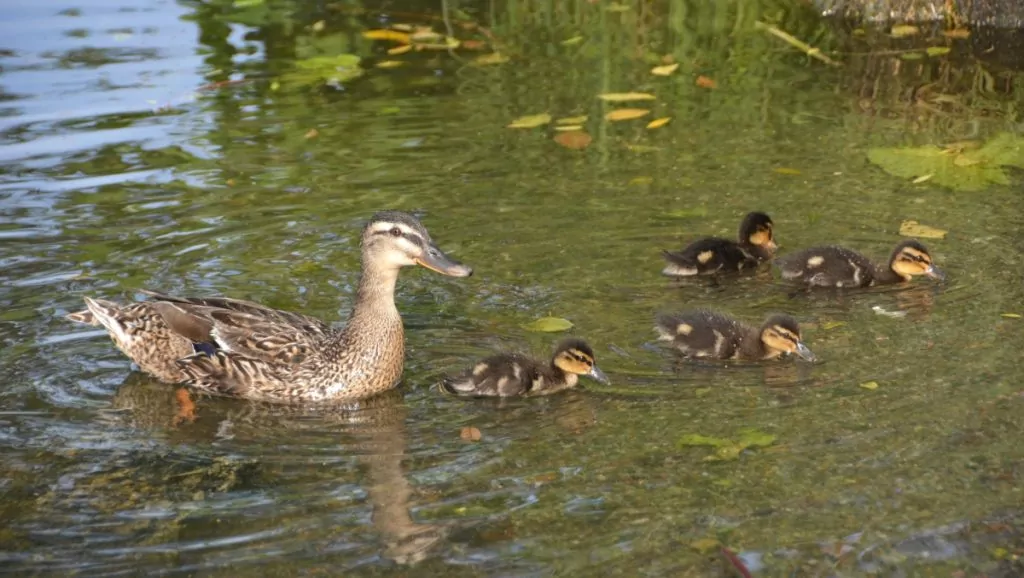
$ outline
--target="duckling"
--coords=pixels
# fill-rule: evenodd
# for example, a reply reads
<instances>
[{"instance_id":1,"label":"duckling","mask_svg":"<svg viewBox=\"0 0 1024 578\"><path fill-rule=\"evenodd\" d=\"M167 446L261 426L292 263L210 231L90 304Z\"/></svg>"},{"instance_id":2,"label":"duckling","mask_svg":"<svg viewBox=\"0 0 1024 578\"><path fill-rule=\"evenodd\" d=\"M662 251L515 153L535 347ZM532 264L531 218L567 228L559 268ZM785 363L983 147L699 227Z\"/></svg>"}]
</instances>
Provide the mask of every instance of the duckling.
<instances>
[{"instance_id":1,"label":"duckling","mask_svg":"<svg viewBox=\"0 0 1024 578\"><path fill-rule=\"evenodd\" d=\"M817 358L801 340L799 325L792 316L785 314L770 315L759 328L751 327L725 315L705 309L699 309L676 314L664 314L657 316L655 328L660 340L672 342L685 356L721 359L760 360L774 359L786 354L795 354L808 361L813 361Z\"/></svg>"},{"instance_id":2,"label":"duckling","mask_svg":"<svg viewBox=\"0 0 1024 578\"><path fill-rule=\"evenodd\" d=\"M578 383L578 376L585 375L605 384L609 383L607 376L596 366L593 350L584 340L569 337L558 344L550 361L546 362L519 354L501 354L486 358L461 377L447 377L441 384L442 391L455 395L471 397L495 397L538 396L547 395L575 387Z\"/></svg>"},{"instance_id":3,"label":"duckling","mask_svg":"<svg viewBox=\"0 0 1024 578\"><path fill-rule=\"evenodd\" d=\"M678 252L663 251L663 256L668 263L663 270L664 275L680 277L715 274L721 272L731 272L754 268L763 261L771 259L777 247L773 237L773 223L770 217L762 212L752 212L746 215L739 228L738 242L716 237L703 238L695 241Z\"/></svg>"},{"instance_id":4,"label":"duckling","mask_svg":"<svg viewBox=\"0 0 1024 578\"><path fill-rule=\"evenodd\" d=\"M87 309L67 316L72 321L105 327L117 347L146 372L165 382L183 382L204 392L270 402L324 402L362 400L389 390L398 385L404 366L404 327L393 296L401 268L416 265L453 277L470 277L472 269L449 258L434 242L425 228L414 216L393 210L376 213L363 229L361 239L362 272L347 326L337 330L320 320L302 314L274 309L254 302L225 298L177 297L151 291L141 291L150 297L148 301L126 304L85 297Z\"/></svg>"},{"instance_id":5,"label":"duckling","mask_svg":"<svg viewBox=\"0 0 1024 578\"><path fill-rule=\"evenodd\" d=\"M928 249L917 240L906 240L895 246L886 266L877 265L858 252L839 246L828 246L811 248L779 258L776 262L784 280L795 281L813 287L861 287L908 282L915 276L924 275L941 281L946 277L933 263Z\"/></svg>"}]
</instances>

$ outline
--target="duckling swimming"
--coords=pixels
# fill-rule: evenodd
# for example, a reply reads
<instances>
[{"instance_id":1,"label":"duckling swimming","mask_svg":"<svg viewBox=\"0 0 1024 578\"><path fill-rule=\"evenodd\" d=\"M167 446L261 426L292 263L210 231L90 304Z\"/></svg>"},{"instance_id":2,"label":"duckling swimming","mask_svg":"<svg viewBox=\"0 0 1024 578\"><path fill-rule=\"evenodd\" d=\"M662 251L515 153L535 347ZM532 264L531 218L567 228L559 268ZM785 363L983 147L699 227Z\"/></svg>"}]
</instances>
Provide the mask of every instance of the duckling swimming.
<instances>
[{"instance_id":1,"label":"duckling swimming","mask_svg":"<svg viewBox=\"0 0 1024 578\"><path fill-rule=\"evenodd\" d=\"M750 212L743 220L739 229L738 242L722 238L712 237L697 240L678 252L663 251L663 256L668 263L663 270L663 274L678 277L715 274L721 272L733 272L757 267L761 262L771 259L777 247L773 237L773 222L767 214L760 212Z\"/></svg>"},{"instance_id":2,"label":"duckling swimming","mask_svg":"<svg viewBox=\"0 0 1024 578\"><path fill-rule=\"evenodd\" d=\"M657 316L655 329L659 334L660 340L672 342L685 356L719 359L756 360L774 359L786 354L795 354L811 362L817 358L802 341L798 323L792 316L785 314L776 314L767 318L760 328L751 327L725 315L705 309L700 309L676 314L664 314Z\"/></svg>"},{"instance_id":3,"label":"duckling swimming","mask_svg":"<svg viewBox=\"0 0 1024 578\"><path fill-rule=\"evenodd\" d=\"M470 397L494 397L539 396L551 394L577 386L579 375L585 375L607 384L609 378L596 366L593 350L584 340L569 337L558 344L550 361L542 361L519 354L500 354L484 359L463 376L455 378L446 378L441 385L442 390L451 394Z\"/></svg>"},{"instance_id":4,"label":"duckling swimming","mask_svg":"<svg viewBox=\"0 0 1024 578\"><path fill-rule=\"evenodd\" d=\"M841 246L828 246L812 248L778 258L775 262L780 269L783 279L798 282L813 287L861 287L908 282L915 276L924 275L941 281L946 277L933 263L928 249L917 240L906 240L896 245L885 267L875 264L862 254Z\"/></svg>"},{"instance_id":5,"label":"duckling swimming","mask_svg":"<svg viewBox=\"0 0 1024 578\"><path fill-rule=\"evenodd\" d=\"M394 210L377 213L363 229L361 240L362 273L347 326L337 330L315 318L236 299L176 297L144 290L151 300L127 305L85 297L87 309L67 316L72 321L105 326L116 346L144 371L166 382L182 382L211 393L272 402L313 402L364 399L394 388L402 376L404 361L404 328L393 297L400 268L416 265L453 277L471 276L473 270L448 258L434 243L424 226L414 217Z\"/></svg>"}]
</instances>

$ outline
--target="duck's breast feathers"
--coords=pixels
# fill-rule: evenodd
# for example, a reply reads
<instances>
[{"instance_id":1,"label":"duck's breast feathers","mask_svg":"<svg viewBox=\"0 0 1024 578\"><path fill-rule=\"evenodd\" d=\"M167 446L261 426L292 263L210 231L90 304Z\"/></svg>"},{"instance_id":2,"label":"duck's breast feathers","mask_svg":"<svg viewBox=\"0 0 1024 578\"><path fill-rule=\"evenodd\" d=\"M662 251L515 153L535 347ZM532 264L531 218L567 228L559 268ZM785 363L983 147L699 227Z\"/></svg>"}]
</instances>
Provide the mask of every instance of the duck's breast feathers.
<instances>
[{"instance_id":1,"label":"duck's breast feathers","mask_svg":"<svg viewBox=\"0 0 1024 578\"><path fill-rule=\"evenodd\" d=\"M807 249L781 257L775 261L784 279L798 281L816 286L839 287L857 287L869 285L873 279L874 267L868 258L858 252L839 246L821 246Z\"/></svg>"},{"instance_id":2,"label":"duck's breast feathers","mask_svg":"<svg viewBox=\"0 0 1024 578\"><path fill-rule=\"evenodd\" d=\"M525 356L517 354L504 354L490 357L478 362L462 376L446 378L442 383L442 387L446 392L457 395L477 397L510 397L527 394L537 373L535 361Z\"/></svg>"},{"instance_id":3,"label":"duck's breast feathers","mask_svg":"<svg viewBox=\"0 0 1024 578\"><path fill-rule=\"evenodd\" d=\"M711 237L697 240L678 252L663 251L663 255L667 263L662 273L672 276L689 276L713 273L719 271L733 271L756 266L757 258L734 241L721 238Z\"/></svg>"}]
</instances>

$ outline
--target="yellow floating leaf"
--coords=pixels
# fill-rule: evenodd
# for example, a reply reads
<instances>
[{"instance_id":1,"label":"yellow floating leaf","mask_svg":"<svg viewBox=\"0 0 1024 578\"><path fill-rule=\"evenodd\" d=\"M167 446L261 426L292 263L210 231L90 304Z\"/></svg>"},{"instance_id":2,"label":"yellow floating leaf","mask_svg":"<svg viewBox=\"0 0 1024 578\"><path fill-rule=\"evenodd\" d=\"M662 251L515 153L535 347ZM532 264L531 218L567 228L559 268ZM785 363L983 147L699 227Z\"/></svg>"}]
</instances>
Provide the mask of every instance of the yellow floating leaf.
<instances>
[{"instance_id":1,"label":"yellow floating leaf","mask_svg":"<svg viewBox=\"0 0 1024 578\"><path fill-rule=\"evenodd\" d=\"M545 125L551 122L552 116L547 113L540 113L542 114L529 115L517 118L508 125L507 128L533 128Z\"/></svg>"},{"instance_id":2,"label":"yellow floating leaf","mask_svg":"<svg viewBox=\"0 0 1024 578\"><path fill-rule=\"evenodd\" d=\"M1021 314L1011 313L1003 313L1000 317L1011 319L1019 319L1023 317Z\"/></svg>"},{"instance_id":3,"label":"yellow floating leaf","mask_svg":"<svg viewBox=\"0 0 1024 578\"><path fill-rule=\"evenodd\" d=\"M655 75L662 76L667 76L671 74L678 69L679 65L678 63L673 63L675 64L670 64L654 67L650 72Z\"/></svg>"},{"instance_id":4,"label":"yellow floating leaf","mask_svg":"<svg viewBox=\"0 0 1024 578\"><path fill-rule=\"evenodd\" d=\"M693 542L689 545L692 549L702 554L706 554L715 550L721 546L720 542L716 539L712 538L703 538Z\"/></svg>"},{"instance_id":5,"label":"yellow floating leaf","mask_svg":"<svg viewBox=\"0 0 1024 578\"><path fill-rule=\"evenodd\" d=\"M573 327L573 323L563 318L551 317L544 317L522 326L525 330L536 332L558 332L565 331Z\"/></svg>"},{"instance_id":6,"label":"yellow floating leaf","mask_svg":"<svg viewBox=\"0 0 1024 578\"><path fill-rule=\"evenodd\" d=\"M304 137L305 139L309 139L316 138L319 134L316 128L311 128L305 133Z\"/></svg>"},{"instance_id":7,"label":"yellow floating leaf","mask_svg":"<svg viewBox=\"0 0 1024 578\"><path fill-rule=\"evenodd\" d=\"M970 35L970 31L967 29L953 29L949 30L946 30L941 33L948 38L961 39L967 39Z\"/></svg>"},{"instance_id":8,"label":"yellow floating leaf","mask_svg":"<svg viewBox=\"0 0 1024 578\"><path fill-rule=\"evenodd\" d=\"M912 180L912 184L919 184L927 181L934 177L934 173L930 173L918 177Z\"/></svg>"},{"instance_id":9,"label":"yellow floating leaf","mask_svg":"<svg viewBox=\"0 0 1024 578\"><path fill-rule=\"evenodd\" d=\"M482 435L479 429L471 426L467 426L460 429L460 439L467 441L480 441Z\"/></svg>"},{"instance_id":10,"label":"yellow floating leaf","mask_svg":"<svg viewBox=\"0 0 1024 578\"><path fill-rule=\"evenodd\" d=\"M411 32L415 29L413 25L401 23L396 23L391 26L392 29L407 32Z\"/></svg>"},{"instance_id":11,"label":"yellow floating leaf","mask_svg":"<svg viewBox=\"0 0 1024 578\"><path fill-rule=\"evenodd\" d=\"M772 169L775 173L786 175L793 175L793 176L802 174L800 170L792 168L786 167L777 167Z\"/></svg>"},{"instance_id":12,"label":"yellow floating leaf","mask_svg":"<svg viewBox=\"0 0 1024 578\"><path fill-rule=\"evenodd\" d=\"M602 100L608 102L626 102L635 101L656 100L655 96L647 93L633 92L626 93L607 93L598 95L597 97Z\"/></svg>"},{"instance_id":13,"label":"yellow floating leaf","mask_svg":"<svg viewBox=\"0 0 1024 578\"><path fill-rule=\"evenodd\" d=\"M921 224L915 220L905 220L900 224L899 234L903 236L936 239L943 239L947 235L947 231Z\"/></svg>"},{"instance_id":14,"label":"yellow floating leaf","mask_svg":"<svg viewBox=\"0 0 1024 578\"><path fill-rule=\"evenodd\" d=\"M579 35L578 35L562 41L561 44L564 46L571 46L579 44L584 41L584 37Z\"/></svg>"},{"instance_id":15,"label":"yellow floating leaf","mask_svg":"<svg viewBox=\"0 0 1024 578\"><path fill-rule=\"evenodd\" d=\"M417 27L410 35L411 40L418 42L432 42L442 38L441 34L428 27Z\"/></svg>"},{"instance_id":16,"label":"yellow floating leaf","mask_svg":"<svg viewBox=\"0 0 1024 578\"><path fill-rule=\"evenodd\" d=\"M859 387L869 390L874 390L878 389L879 385L876 381L870 381L859 384Z\"/></svg>"},{"instance_id":17,"label":"yellow floating leaf","mask_svg":"<svg viewBox=\"0 0 1024 578\"><path fill-rule=\"evenodd\" d=\"M663 150L659 147L647 145L635 144L626 144L626 149L635 152L640 153L655 152Z\"/></svg>"},{"instance_id":18,"label":"yellow floating leaf","mask_svg":"<svg viewBox=\"0 0 1024 578\"><path fill-rule=\"evenodd\" d=\"M899 38L913 36L919 34L919 28L913 25L903 24L893 26L890 31L890 35L895 38Z\"/></svg>"},{"instance_id":19,"label":"yellow floating leaf","mask_svg":"<svg viewBox=\"0 0 1024 578\"><path fill-rule=\"evenodd\" d=\"M368 30L363 32L362 37L373 40L388 40L405 44L411 43L411 39L410 34L394 30L378 29L374 30Z\"/></svg>"},{"instance_id":20,"label":"yellow floating leaf","mask_svg":"<svg viewBox=\"0 0 1024 578\"><path fill-rule=\"evenodd\" d=\"M472 62L477 65L493 65L506 63L510 60L509 57L498 52L480 55Z\"/></svg>"},{"instance_id":21,"label":"yellow floating leaf","mask_svg":"<svg viewBox=\"0 0 1024 578\"><path fill-rule=\"evenodd\" d=\"M323 20L318 20L320 21L315 22L311 27L314 32L319 32L323 31L327 23Z\"/></svg>"},{"instance_id":22,"label":"yellow floating leaf","mask_svg":"<svg viewBox=\"0 0 1024 578\"><path fill-rule=\"evenodd\" d=\"M635 177L628 182L629 185L641 186L646 185L653 183L653 178L648 176L639 176Z\"/></svg>"},{"instance_id":23,"label":"yellow floating leaf","mask_svg":"<svg viewBox=\"0 0 1024 578\"><path fill-rule=\"evenodd\" d=\"M407 44L405 45L398 46L388 49L387 53L390 55L398 55L406 53L412 50L412 45Z\"/></svg>"},{"instance_id":24,"label":"yellow floating leaf","mask_svg":"<svg viewBox=\"0 0 1024 578\"><path fill-rule=\"evenodd\" d=\"M568 117L561 118L556 121L557 124L569 124L573 125L585 123L588 118L585 114L580 116Z\"/></svg>"},{"instance_id":25,"label":"yellow floating leaf","mask_svg":"<svg viewBox=\"0 0 1024 578\"><path fill-rule=\"evenodd\" d=\"M951 50L951 47L941 46L932 46L925 49L928 56L939 56L948 54Z\"/></svg>"},{"instance_id":26,"label":"yellow floating leaf","mask_svg":"<svg viewBox=\"0 0 1024 578\"><path fill-rule=\"evenodd\" d=\"M583 130L583 125L558 125L553 128L557 131L576 131Z\"/></svg>"},{"instance_id":27,"label":"yellow floating leaf","mask_svg":"<svg viewBox=\"0 0 1024 578\"><path fill-rule=\"evenodd\" d=\"M605 119L609 121L622 121L640 118L649 114L651 110L644 109L624 108L622 109L618 109L611 111L605 115Z\"/></svg>"},{"instance_id":28,"label":"yellow floating leaf","mask_svg":"<svg viewBox=\"0 0 1024 578\"><path fill-rule=\"evenodd\" d=\"M376 67L386 69L399 67L405 64L405 63L401 61L391 60L380 61L380 62L376 63Z\"/></svg>"},{"instance_id":29,"label":"yellow floating leaf","mask_svg":"<svg viewBox=\"0 0 1024 578\"><path fill-rule=\"evenodd\" d=\"M663 126L667 124L671 121L671 117L663 117L650 121L646 126L647 129L655 129Z\"/></svg>"},{"instance_id":30,"label":"yellow floating leaf","mask_svg":"<svg viewBox=\"0 0 1024 578\"><path fill-rule=\"evenodd\" d=\"M629 6L619 3L613 3L606 6L606 11L611 12L624 12L629 10L630 8Z\"/></svg>"}]
</instances>

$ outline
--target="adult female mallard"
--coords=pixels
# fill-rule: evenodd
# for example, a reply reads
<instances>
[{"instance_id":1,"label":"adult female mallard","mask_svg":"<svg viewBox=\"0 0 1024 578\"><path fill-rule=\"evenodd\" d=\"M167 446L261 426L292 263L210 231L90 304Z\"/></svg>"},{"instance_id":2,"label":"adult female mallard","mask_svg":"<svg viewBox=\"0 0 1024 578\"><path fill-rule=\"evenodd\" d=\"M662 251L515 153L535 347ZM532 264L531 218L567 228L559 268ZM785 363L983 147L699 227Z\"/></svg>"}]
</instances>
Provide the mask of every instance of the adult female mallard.
<instances>
[{"instance_id":1,"label":"adult female mallard","mask_svg":"<svg viewBox=\"0 0 1024 578\"><path fill-rule=\"evenodd\" d=\"M273 309L253 302L224 298L181 298L144 290L151 300L123 305L86 296L87 310L67 315L70 320L105 327L117 347L145 371L166 382L183 382L205 392L271 402L314 402L363 399L393 388L401 378L404 362L404 333L402 321L393 299L399 269L416 264L446 275L466 278L473 270L450 259L435 245L426 229L416 218L403 212L388 211L375 214L362 231L361 244L362 270L354 305L346 327L337 331L318 319L296 313Z\"/></svg>"},{"instance_id":2,"label":"adult female mallard","mask_svg":"<svg viewBox=\"0 0 1024 578\"><path fill-rule=\"evenodd\" d=\"M915 276L924 275L940 280L944 279L944 275L933 263L928 249L917 240L905 240L897 245L884 266L873 263L869 258L859 253L841 246L827 246L811 248L781 257L776 260L783 279L800 283L812 287L833 287L837 288L860 287L907 282Z\"/></svg>"},{"instance_id":3,"label":"adult female mallard","mask_svg":"<svg viewBox=\"0 0 1024 578\"><path fill-rule=\"evenodd\" d=\"M698 239L678 252L662 251L667 264L663 270L664 275L679 277L735 272L758 267L761 262L771 259L777 246L774 241L772 220L767 214L760 212L750 212L742 221L739 228L738 241L715 237Z\"/></svg>"}]
</instances>

